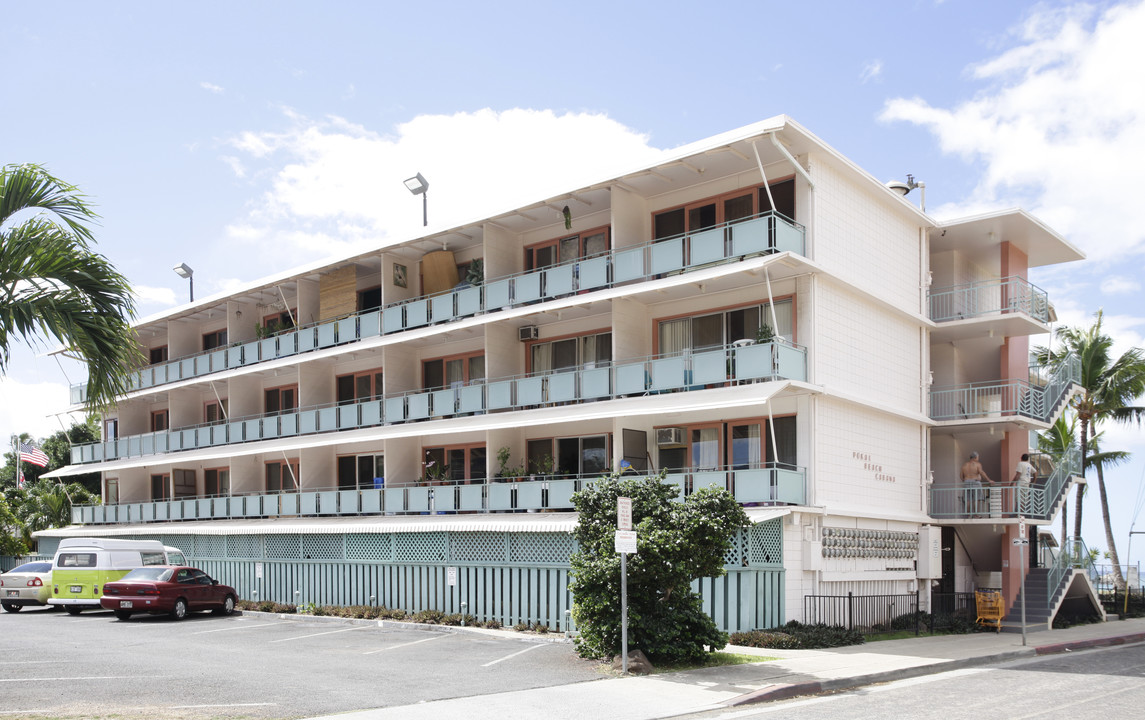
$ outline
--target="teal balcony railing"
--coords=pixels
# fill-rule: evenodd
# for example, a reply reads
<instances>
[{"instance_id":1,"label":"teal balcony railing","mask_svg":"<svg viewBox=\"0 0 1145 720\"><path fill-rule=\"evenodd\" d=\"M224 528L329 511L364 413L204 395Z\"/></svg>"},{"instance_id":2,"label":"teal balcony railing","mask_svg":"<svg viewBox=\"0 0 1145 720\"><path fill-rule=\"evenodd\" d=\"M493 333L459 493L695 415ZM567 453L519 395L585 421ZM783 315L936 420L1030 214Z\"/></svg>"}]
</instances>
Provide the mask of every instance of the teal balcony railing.
<instances>
[{"instance_id":1,"label":"teal balcony railing","mask_svg":"<svg viewBox=\"0 0 1145 720\"><path fill-rule=\"evenodd\" d=\"M1042 323L1049 322L1049 307L1048 296L1044 291L1020 277L1014 276L997 280L983 281L935 289L929 293L929 316L932 321L940 322L1011 313L1022 313Z\"/></svg>"},{"instance_id":2,"label":"teal balcony railing","mask_svg":"<svg viewBox=\"0 0 1145 720\"><path fill-rule=\"evenodd\" d=\"M485 413L518 410L557 404L579 404L639 395L694 391L720 385L782 379L806 381L806 349L792 344L775 342L737 346L731 345L676 354L646 357L549 373L538 373L460 384L455 387L401 393L357 403L323 405L281 413L232 418L222 422L125 437L106 442L72 446L71 463L78 464L153 455L287 437Z\"/></svg>"},{"instance_id":3,"label":"teal balcony railing","mask_svg":"<svg viewBox=\"0 0 1145 720\"><path fill-rule=\"evenodd\" d=\"M1055 416L1072 385L1080 381L1080 361L1071 354L1056 368L1034 366L1030 368L1030 380L1015 379L978 382L933 389L930 394L930 417L935 420L952 420L1022 415L1048 423Z\"/></svg>"},{"instance_id":4,"label":"teal balcony railing","mask_svg":"<svg viewBox=\"0 0 1145 720\"><path fill-rule=\"evenodd\" d=\"M929 488L928 512L931 517L946 519L970 519L974 518L1007 519L1027 518L1047 521L1051 519L1064 494L1069 491L1069 478L1080 474L1080 452L1076 447L1055 461L1045 454L1032 454L1031 461L1035 468L1043 469L1029 487L1021 488L1010 482L987 485L983 488L968 487L960 483L947 485L935 484Z\"/></svg>"},{"instance_id":5,"label":"teal balcony railing","mask_svg":"<svg viewBox=\"0 0 1145 720\"><path fill-rule=\"evenodd\" d=\"M780 214L768 212L752 218L646 244L617 249L564 264L489 280L484 285L460 288L431 296L425 296L332 320L299 327L266 339L254 340L150 366L137 371L131 380L134 391L273 360L378 336L433 325L485 313L656 278L661 275L692 271L701 267L737 261L746 256L784 252L804 253L804 228ZM70 386L71 404L86 402L86 382Z\"/></svg>"},{"instance_id":6,"label":"teal balcony railing","mask_svg":"<svg viewBox=\"0 0 1145 720\"><path fill-rule=\"evenodd\" d=\"M336 516L341 515L485 513L528 511L572 511L572 494L592 483L599 475L558 475L482 480L446 484L352 489L332 488L291 492L199 497L122 504L73 506L72 521L77 524L128 524L182 520L233 519L290 516ZM758 464L750 467L668 472L664 482L678 487L678 500L706 486L727 489L741 504L780 505L805 503L805 470L792 466Z\"/></svg>"}]
</instances>

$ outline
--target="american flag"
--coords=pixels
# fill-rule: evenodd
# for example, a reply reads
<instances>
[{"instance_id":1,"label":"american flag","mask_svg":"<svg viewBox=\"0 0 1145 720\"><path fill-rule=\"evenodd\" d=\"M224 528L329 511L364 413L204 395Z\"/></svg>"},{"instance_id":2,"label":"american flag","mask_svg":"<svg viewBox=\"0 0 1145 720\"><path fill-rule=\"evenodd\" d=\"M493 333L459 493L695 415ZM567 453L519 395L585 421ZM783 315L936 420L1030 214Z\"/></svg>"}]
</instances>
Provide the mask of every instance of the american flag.
<instances>
[{"instance_id":1,"label":"american flag","mask_svg":"<svg viewBox=\"0 0 1145 720\"><path fill-rule=\"evenodd\" d=\"M40 449L29 443L19 442L19 460L26 462L42 467L46 467L49 461L48 456Z\"/></svg>"}]
</instances>

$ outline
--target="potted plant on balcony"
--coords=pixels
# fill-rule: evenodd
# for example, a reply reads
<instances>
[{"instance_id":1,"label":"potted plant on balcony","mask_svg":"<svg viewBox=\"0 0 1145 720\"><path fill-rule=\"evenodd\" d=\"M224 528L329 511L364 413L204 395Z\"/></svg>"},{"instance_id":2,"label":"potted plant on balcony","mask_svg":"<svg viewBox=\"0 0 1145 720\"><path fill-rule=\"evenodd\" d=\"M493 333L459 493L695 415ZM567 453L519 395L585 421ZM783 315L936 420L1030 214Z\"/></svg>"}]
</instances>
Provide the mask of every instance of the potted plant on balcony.
<instances>
[{"instance_id":1,"label":"potted plant on balcony","mask_svg":"<svg viewBox=\"0 0 1145 720\"><path fill-rule=\"evenodd\" d=\"M770 324L765 323L758 327L755 340L756 344L764 344L773 342L776 340L776 336Z\"/></svg>"},{"instance_id":2,"label":"potted plant on balcony","mask_svg":"<svg viewBox=\"0 0 1145 720\"><path fill-rule=\"evenodd\" d=\"M510 466L511 450L506 446L502 446L497 453L497 458L499 466L495 479L502 481L519 478L524 475L524 466Z\"/></svg>"}]
</instances>

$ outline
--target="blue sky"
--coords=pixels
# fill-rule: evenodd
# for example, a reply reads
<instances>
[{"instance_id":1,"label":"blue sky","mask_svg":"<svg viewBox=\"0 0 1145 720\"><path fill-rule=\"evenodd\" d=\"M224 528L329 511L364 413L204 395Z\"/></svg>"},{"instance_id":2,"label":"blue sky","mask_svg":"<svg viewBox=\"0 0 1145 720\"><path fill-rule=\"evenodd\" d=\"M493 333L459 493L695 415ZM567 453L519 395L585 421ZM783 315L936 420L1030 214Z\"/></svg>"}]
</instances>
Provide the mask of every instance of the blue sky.
<instances>
[{"instance_id":1,"label":"blue sky","mask_svg":"<svg viewBox=\"0 0 1145 720\"><path fill-rule=\"evenodd\" d=\"M756 2L406 3L354 2L4 3L0 57L8 71L0 107L0 162L39 162L92 196L102 214L98 247L136 284L141 315L162 311L186 298L186 284L170 268L182 261L193 267L199 297L331 254L402 238L419 231L420 208L400 182L420 170L430 181L430 225L461 223L655 157L657 152L785 112L881 180L901 179L909 172L927 183L927 209L938 218L1021 205L1044 219L1090 255L1084 264L1033 272L1031 280L1048 290L1063 323L1080 325L1100 306L1120 348L1145 344L1145 233L1138 188L1145 186L1145 9L1140 2L1084 4L913 0L882 6L850 2ZM44 436L59 427L47 414L66 404L60 367L20 347L0 387L0 436L23 429ZM1142 430L1109 428L1105 447L1135 451L1134 462L1109 474L1119 546L1123 548L1145 464ZM1095 492L1087 498L1086 539L1104 548Z\"/></svg>"}]
</instances>

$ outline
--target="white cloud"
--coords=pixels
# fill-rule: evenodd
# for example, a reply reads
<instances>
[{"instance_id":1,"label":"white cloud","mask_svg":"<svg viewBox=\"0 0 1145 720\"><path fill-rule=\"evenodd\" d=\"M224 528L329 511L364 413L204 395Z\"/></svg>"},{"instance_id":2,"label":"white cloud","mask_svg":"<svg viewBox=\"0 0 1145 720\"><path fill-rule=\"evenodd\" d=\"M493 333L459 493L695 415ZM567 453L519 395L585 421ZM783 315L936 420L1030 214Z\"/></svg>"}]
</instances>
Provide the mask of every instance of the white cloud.
<instances>
[{"instance_id":1,"label":"white cloud","mask_svg":"<svg viewBox=\"0 0 1145 720\"><path fill-rule=\"evenodd\" d=\"M154 287L139 285L133 285L133 290L140 303L167 306L171 306L175 305L177 301L175 293L173 289L165 287Z\"/></svg>"},{"instance_id":2,"label":"white cloud","mask_svg":"<svg viewBox=\"0 0 1145 720\"><path fill-rule=\"evenodd\" d=\"M66 384L49 382L25 383L9 376L0 378L0 438L6 444L12 434L26 432L38 439L42 439L60 430L61 427L55 416L44 415L44 408L62 408L68 405L69 392ZM60 416L65 427L70 426L73 420L66 416Z\"/></svg>"},{"instance_id":3,"label":"white cloud","mask_svg":"<svg viewBox=\"0 0 1145 720\"><path fill-rule=\"evenodd\" d=\"M1145 4L1112 7L1096 18L1088 5L1052 10L1039 5L1018 29L1018 45L968 69L971 76L988 84L977 96L949 108L932 107L924 98L895 98L886 103L881 120L905 121L926 127L936 135L943 150L982 167L978 184L969 201L940 209L954 214L968 208L1026 206L1078 245L1098 264L1145 250L1145 227L1139 221L1139 188L1145 185L1145 165L1136 159L1145 156L1145 70L1140 41L1145 35Z\"/></svg>"},{"instance_id":4,"label":"white cloud","mask_svg":"<svg viewBox=\"0 0 1145 720\"><path fill-rule=\"evenodd\" d=\"M246 171L242 162L238 157L227 155L219 157L223 162L228 165L237 178L244 178L246 175Z\"/></svg>"},{"instance_id":5,"label":"white cloud","mask_svg":"<svg viewBox=\"0 0 1145 720\"><path fill-rule=\"evenodd\" d=\"M270 172L270 188L226 230L230 238L251 243L275 243L277 257L295 262L352 250L421 231L421 201L406 190L402 181L420 171L429 180L428 211L431 226L448 226L548 196L657 157L662 151L649 146L647 138L602 114L572 113L522 109L419 116L386 134L334 117L313 120L283 109L292 126L284 132L244 132L230 143L249 162L268 166L253 173Z\"/></svg>"},{"instance_id":6,"label":"white cloud","mask_svg":"<svg viewBox=\"0 0 1145 720\"><path fill-rule=\"evenodd\" d=\"M201 88L215 94L221 94L225 91L222 87L206 81L202 81L198 84Z\"/></svg>"},{"instance_id":7,"label":"white cloud","mask_svg":"<svg viewBox=\"0 0 1145 720\"><path fill-rule=\"evenodd\" d=\"M1108 295L1121 294L1126 294L1139 291L1141 287L1140 283L1134 279L1122 276L1107 277L1102 283L1101 288L1102 292Z\"/></svg>"},{"instance_id":8,"label":"white cloud","mask_svg":"<svg viewBox=\"0 0 1145 720\"><path fill-rule=\"evenodd\" d=\"M878 59L865 62L860 74L860 82L865 84L869 81L877 78L881 75L883 67L883 62Z\"/></svg>"}]
</instances>

